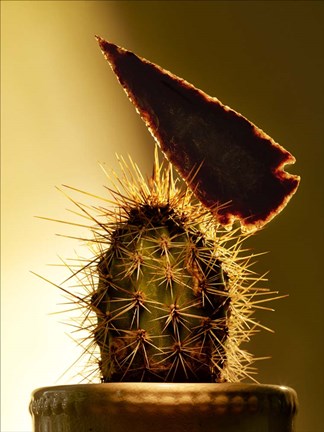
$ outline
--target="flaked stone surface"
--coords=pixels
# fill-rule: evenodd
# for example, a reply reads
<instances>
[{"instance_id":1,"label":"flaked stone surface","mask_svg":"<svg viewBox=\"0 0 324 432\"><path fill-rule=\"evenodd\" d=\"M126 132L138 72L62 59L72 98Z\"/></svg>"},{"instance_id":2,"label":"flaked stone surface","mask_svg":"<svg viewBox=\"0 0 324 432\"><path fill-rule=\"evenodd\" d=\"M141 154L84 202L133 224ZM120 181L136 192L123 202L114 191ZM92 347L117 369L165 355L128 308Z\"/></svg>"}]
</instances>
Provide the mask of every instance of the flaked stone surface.
<instances>
[{"instance_id":1,"label":"flaked stone surface","mask_svg":"<svg viewBox=\"0 0 324 432\"><path fill-rule=\"evenodd\" d=\"M300 180L298 176L287 173L284 169L285 165L294 163L295 159L291 154L260 129L243 116L179 77L121 47L97 37L102 51L126 93L162 150L202 203L213 211L220 222L229 226L237 219L245 230L260 228L274 217L283 209L297 189Z\"/></svg>"}]
</instances>

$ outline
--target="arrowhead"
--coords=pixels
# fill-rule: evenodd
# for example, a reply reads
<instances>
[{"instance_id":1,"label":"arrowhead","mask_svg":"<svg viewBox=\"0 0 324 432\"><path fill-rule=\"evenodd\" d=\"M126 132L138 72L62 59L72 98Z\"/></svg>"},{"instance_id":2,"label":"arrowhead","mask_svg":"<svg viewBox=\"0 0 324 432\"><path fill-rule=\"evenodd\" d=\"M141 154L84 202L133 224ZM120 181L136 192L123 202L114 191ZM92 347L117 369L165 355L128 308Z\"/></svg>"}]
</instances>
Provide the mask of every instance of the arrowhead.
<instances>
[{"instance_id":1,"label":"arrowhead","mask_svg":"<svg viewBox=\"0 0 324 432\"><path fill-rule=\"evenodd\" d=\"M216 213L218 220L225 225L231 225L235 218L239 220L243 228L247 230L259 228L268 222L282 210L295 192L299 183L300 177L284 172L284 165L295 163L295 158L287 151L261 130L241 115L182 79L154 64L147 61L124 49L97 37L98 42L104 55L133 104L162 150L202 203Z\"/></svg>"}]
</instances>

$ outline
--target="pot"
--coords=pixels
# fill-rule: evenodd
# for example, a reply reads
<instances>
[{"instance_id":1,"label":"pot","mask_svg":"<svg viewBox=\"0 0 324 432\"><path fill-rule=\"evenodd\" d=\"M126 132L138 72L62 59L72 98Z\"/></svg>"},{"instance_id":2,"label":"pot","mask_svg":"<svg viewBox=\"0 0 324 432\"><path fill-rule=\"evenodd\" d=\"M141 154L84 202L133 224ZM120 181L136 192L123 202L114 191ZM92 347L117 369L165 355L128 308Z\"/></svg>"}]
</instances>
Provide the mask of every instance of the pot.
<instances>
[{"instance_id":1,"label":"pot","mask_svg":"<svg viewBox=\"0 0 324 432\"><path fill-rule=\"evenodd\" d=\"M30 409L33 420L33 432L155 432L293 432L295 415L297 410L297 397L294 390L287 387L271 385L231 383L218 384L206 383L195 384L187 383L107 383L103 384L83 384L47 387L33 391Z\"/></svg>"}]
</instances>

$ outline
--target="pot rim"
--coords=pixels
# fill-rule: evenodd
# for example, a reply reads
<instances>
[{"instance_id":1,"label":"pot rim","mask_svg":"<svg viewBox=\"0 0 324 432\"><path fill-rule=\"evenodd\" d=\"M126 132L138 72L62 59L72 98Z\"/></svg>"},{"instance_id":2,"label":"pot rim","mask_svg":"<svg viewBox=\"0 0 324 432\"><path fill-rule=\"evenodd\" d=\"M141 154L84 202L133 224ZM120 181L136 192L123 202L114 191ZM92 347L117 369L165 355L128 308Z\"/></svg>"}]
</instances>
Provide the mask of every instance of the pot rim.
<instances>
[{"instance_id":1,"label":"pot rim","mask_svg":"<svg viewBox=\"0 0 324 432\"><path fill-rule=\"evenodd\" d=\"M104 410L108 407L114 407L118 410L126 406L133 410L151 410L157 405L162 409L172 409L181 406L185 411L189 412L193 409L213 411L250 412L266 412L283 415L292 416L296 414L298 405L297 394L292 388L285 386L266 384L228 383L177 383L115 382L113 383L59 385L39 388L33 391L30 406L30 413L35 416L49 416L78 411L90 403L98 407L99 411Z\"/></svg>"}]
</instances>

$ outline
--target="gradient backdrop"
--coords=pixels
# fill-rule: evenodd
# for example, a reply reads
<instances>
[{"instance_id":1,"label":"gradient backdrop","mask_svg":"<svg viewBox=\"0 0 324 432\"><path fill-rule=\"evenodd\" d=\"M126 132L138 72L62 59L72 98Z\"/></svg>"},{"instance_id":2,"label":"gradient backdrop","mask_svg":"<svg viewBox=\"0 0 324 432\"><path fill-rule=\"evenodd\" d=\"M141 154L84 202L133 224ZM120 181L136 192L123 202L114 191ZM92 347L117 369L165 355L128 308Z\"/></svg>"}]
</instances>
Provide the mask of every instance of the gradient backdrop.
<instances>
[{"instance_id":1,"label":"gradient backdrop","mask_svg":"<svg viewBox=\"0 0 324 432\"><path fill-rule=\"evenodd\" d=\"M275 334L259 334L249 347L257 356L272 355L272 359L259 363L259 382L292 386L297 390L300 402L297 432L319 432L324 430L323 411L323 226L323 52L323 2L317 1L82 1L1 1L2 207L2 380L2 432L25 432L31 429L28 408L30 391L40 386L78 382L76 366L60 379L62 374L78 356L79 350L66 334L70 329L59 323L67 317L49 314L63 309L58 305L64 301L58 289L33 275L33 271L59 283L66 273L59 268L46 266L76 253L86 254L79 242L55 236L55 233L82 235L82 231L34 218L38 215L71 220L76 218L65 210L73 207L55 188L63 183L102 194L105 178L98 165L98 161L115 168L115 152L124 155L130 153L148 175L151 170L153 141L104 60L94 39L95 33L128 48L181 76L245 115L295 155L297 163L288 170L303 176L300 189L285 211L248 243L256 252L269 251L267 255L261 256L256 267L261 273L270 270L269 287L290 297L276 303L276 312L259 314L260 319L275 330Z\"/></svg>"}]
</instances>

